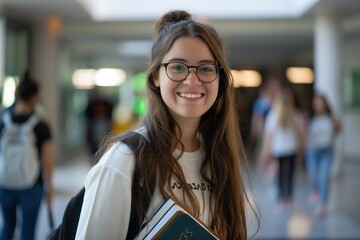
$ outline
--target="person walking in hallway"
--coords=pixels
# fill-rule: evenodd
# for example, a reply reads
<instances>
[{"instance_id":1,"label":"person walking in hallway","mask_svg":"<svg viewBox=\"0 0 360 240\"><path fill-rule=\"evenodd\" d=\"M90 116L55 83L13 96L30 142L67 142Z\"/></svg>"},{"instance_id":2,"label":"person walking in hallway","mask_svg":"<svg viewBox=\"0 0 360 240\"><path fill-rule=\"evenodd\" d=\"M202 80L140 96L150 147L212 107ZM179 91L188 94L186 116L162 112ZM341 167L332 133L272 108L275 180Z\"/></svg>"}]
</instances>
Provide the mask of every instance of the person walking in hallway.
<instances>
[{"instance_id":1,"label":"person walking in hallway","mask_svg":"<svg viewBox=\"0 0 360 240\"><path fill-rule=\"evenodd\" d=\"M275 78L269 78L260 88L260 92L258 98L254 102L252 108L252 112L250 129L249 144L248 142L249 150L249 154L250 160L254 163L261 165L258 161L258 153L263 143L264 129L266 118L270 112L273 100L276 95L279 91L280 87L280 81Z\"/></svg>"},{"instance_id":2,"label":"person walking in hallway","mask_svg":"<svg viewBox=\"0 0 360 240\"><path fill-rule=\"evenodd\" d=\"M340 130L340 124L334 116L332 112L325 96L324 95L316 94L313 99L311 117L308 125L307 148L306 162L309 179L311 186L311 192L309 199L310 204L316 205L315 215L320 218L325 217L327 210L326 206L329 198L330 180L331 170L333 159L333 152L335 136Z\"/></svg>"},{"instance_id":3,"label":"person walking in hallway","mask_svg":"<svg viewBox=\"0 0 360 240\"><path fill-rule=\"evenodd\" d=\"M1 240L12 240L15 232L17 221L17 209L21 214L20 240L31 240L35 239L35 230L39 211L45 191L47 204L51 209L53 192L52 182L53 160L53 146L51 132L48 124L35 113L34 108L39 100L39 86L27 71L20 82L16 90L16 103L11 107L6 109L1 113L0 132L1 145L0 150L0 170L1 174L0 187L0 203L2 212L3 222L0 237ZM24 137L29 141L25 144ZM6 176L6 174L11 174L11 176ZM17 165L11 165L16 162ZM21 140L20 144L17 139Z\"/></svg>"},{"instance_id":4,"label":"person walking in hallway","mask_svg":"<svg viewBox=\"0 0 360 240\"><path fill-rule=\"evenodd\" d=\"M278 206L279 210L281 211L285 210L292 201L293 196L294 176L295 172L296 160L300 160L304 149L304 124L302 116L298 112L295 107L294 97L292 91L284 87L275 98L270 112L265 124L265 130L264 145L261 154L261 158L264 159L264 164L263 169L266 169L266 167L272 159L276 159L278 165L277 176Z\"/></svg>"},{"instance_id":5,"label":"person walking in hallway","mask_svg":"<svg viewBox=\"0 0 360 240\"><path fill-rule=\"evenodd\" d=\"M90 99L84 113L85 117L85 124L86 142L89 150L90 156L94 156L98 150L100 146L101 142L106 136L112 132L113 116L113 105L112 101L99 93L97 89L95 89L92 96L90 96Z\"/></svg>"}]
</instances>

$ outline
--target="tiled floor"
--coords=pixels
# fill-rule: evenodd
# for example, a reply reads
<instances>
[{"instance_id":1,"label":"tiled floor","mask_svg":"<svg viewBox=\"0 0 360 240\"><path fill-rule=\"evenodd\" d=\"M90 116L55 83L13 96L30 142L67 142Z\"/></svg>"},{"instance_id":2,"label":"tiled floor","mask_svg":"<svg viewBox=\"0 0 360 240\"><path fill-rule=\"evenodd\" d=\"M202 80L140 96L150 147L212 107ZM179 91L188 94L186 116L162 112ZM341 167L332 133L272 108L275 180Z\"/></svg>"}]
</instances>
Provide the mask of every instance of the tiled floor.
<instances>
[{"instance_id":1,"label":"tiled floor","mask_svg":"<svg viewBox=\"0 0 360 240\"><path fill-rule=\"evenodd\" d=\"M261 227L253 239L360 239L360 162L351 161L343 164L342 178L333 179L330 200L328 217L322 220L316 219L313 215L312 210L307 201L308 193L308 186L304 170L298 170L296 174L295 199L291 209L285 212L278 212L275 207L274 194L268 180L253 171L252 180L255 194L261 214ZM73 195L83 186L83 182L89 167L88 161L84 158L81 158L75 162L56 167L54 175L54 182L56 193L53 210L56 225L60 223L64 209L69 199ZM44 240L49 232L49 228L47 212L45 205L41 209L37 232L37 239ZM253 232L254 221L249 221L250 232Z\"/></svg>"}]
</instances>

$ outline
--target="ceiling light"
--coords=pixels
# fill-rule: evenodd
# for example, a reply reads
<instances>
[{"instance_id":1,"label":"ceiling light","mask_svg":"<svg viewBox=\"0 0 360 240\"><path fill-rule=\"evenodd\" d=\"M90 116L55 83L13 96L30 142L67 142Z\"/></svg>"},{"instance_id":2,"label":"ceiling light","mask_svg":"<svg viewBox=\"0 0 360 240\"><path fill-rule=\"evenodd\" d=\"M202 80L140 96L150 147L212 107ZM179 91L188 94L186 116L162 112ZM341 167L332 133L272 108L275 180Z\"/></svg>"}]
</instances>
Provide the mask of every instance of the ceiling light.
<instances>
[{"instance_id":1,"label":"ceiling light","mask_svg":"<svg viewBox=\"0 0 360 240\"><path fill-rule=\"evenodd\" d=\"M104 69L99 69L96 71L95 78L95 85L98 86L118 86L125 82L126 76L126 74L124 70L123 69L119 69L103 68Z\"/></svg>"},{"instance_id":2,"label":"ceiling light","mask_svg":"<svg viewBox=\"0 0 360 240\"><path fill-rule=\"evenodd\" d=\"M94 81L95 77L96 70L94 69L78 69L73 73L72 80L73 86L78 89L91 89L95 87Z\"/></svg>"},{"instance_id":3,"label":"ceiling light","mask_svg":"<svg viewBox=\"0 0 360 240\"><path fill-rule=\"evenodd\" d=\"M298 84L309 84L313 83L314 79L314 74L312 69L311 68L303 67L289 67L288 69L287 67L286 74L287 78L291 83Z\"/></svg>"},{"instance_id":4,"label":"ceiling light","mask_svg":"<svg viewBox=\"0 0 360 240\"><path fill-rule=\"evenodd\" d=\"M234 79L234 86L235 88L244 87L257 87L261 85L262 80L261 76L259 72L254 70L231 70L231 73Z\"/></svg>"}]
</instances>

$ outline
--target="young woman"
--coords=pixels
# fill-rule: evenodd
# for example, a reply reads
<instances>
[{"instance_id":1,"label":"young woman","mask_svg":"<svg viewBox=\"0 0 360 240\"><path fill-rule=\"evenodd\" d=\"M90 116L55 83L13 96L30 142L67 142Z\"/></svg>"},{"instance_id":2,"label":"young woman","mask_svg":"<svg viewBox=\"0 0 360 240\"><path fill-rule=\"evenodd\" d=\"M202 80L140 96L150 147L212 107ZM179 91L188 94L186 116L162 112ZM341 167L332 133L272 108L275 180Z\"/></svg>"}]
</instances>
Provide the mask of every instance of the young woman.
<instances>
[{"instance_id":1,"label":"young woman","mask_svg":"<svg viewBox=\"0 0 360 240\"><path fill-rule=\"evenodd\" d=\"M52 186L53 156L53 143L50 129L48 124L37 114L38 120L33 128L36 141L36 145L40 163L40 172L33 185L25 188L0 187L0 199L3 221L3 226L0 238L2 240L12 240L17 222L17 208L21 213L21 239L35 239L35 231L37 218L44 194L46 186L46 198L48 206L51 207L52 197L53 193ZM12 122L21 125L28 121L35 113L35 107L39 100L39 85L31 77L27 71L19 84L16 91L16 101L14 105L8 109L5 109L2 116L6 110L10 115ZM0 122L0 133L4 128L4 121Z\"/></svg>"},{"instance_id":2,"label":"young woman","mask_svg":"<svg viewBox=\"0 0 360 240\"><path fill-rule=\"evenodd\" d=\"M275 158L277 162L277 180L278 202L279 210L285 210L291 201L293 194L294 176L296 161L302 153L304 148L304 127L302 118L295 108L294 96L290 89L282 89L275 97L271 110L265 124L265 134L263 152L260 154L265 161L271 161L272 158Z\"/></svg>"},{"instance_id":3,"label":"young woman","mask_svg":"<svg viewBox=\"0 0 360 240\"><path fill-rule=\"evenodd\" d=\"M173 11L166 14L157 22L154 43L152 48L150 65L147 74L147 88L149 108L147 115L137 131L146 137L150 150L139 146L139 159L135 159L128 146L120 141L113 144L90 171L85 182L86 191L76 235L76 239L126 239L130 216L132 176L135 162L141 162L147 174L155 177L157 182L146 217L151 217L167 196L172 196L185 208L201 220L212 229L223 239L247 239L247 230L245 214L248 206L244 183L242 179L243 165L246 159L240 134L236 112L234 106L232 80L229 67L224 56L222 43L216 31L211 26L193 21L188 13L183 11ZM146 180L144 184L146 189L151 188ZM200 188L189 186L206 186Z\"/></svg>"},{"instance_id":4,"label":"young woman","mask_svg":"<svg viewBox=\"0 0 360 240\"><path fill-rule=\"evenodd\" d=\"M325 96L321 95L315 95L313 99L313 111L308 128L307 152L307 156L306 160L309 178L311 184L312 192L308 199L311 204L318 204L316 212L316 217L324 217L326 213L326 205L328 200L329 192L330 175L333 157L333 144L336 134L340 128L339 124L332 114Z\"/></svg>"}]
</instances>

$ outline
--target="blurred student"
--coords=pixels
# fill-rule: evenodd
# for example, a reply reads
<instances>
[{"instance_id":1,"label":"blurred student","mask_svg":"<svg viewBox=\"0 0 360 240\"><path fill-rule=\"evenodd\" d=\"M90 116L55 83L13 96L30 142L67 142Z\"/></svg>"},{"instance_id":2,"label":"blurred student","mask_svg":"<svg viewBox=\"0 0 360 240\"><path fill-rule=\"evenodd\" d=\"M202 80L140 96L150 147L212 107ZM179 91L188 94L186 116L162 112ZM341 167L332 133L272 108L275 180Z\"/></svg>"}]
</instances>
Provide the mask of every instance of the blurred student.
<instances>
[{"instance_id":1,"label":"blurred student","mask_svg":"<svg viewBox=\"0 0 360 240\"><path fill-rule=\"evenodd\" d=\"M252 108L251 124L250 128L249 147L249 152L250 156L253 161L257 159L257 154L261 147L263 139L264 127L266 118L271 108L272 102L280 87L280 82L272 78L267 81L261 86L259 96L254 102Z\"/></svg>"},{"instance_id":2,"label":"blurred student","mask_svg":"<svg viewBox=\"0 0 360 240\"><path fill-rule=\"evenodd\" d=\"M109 100L95 93L95 95L90 99L88 104L85 110L86 124L86 139L89 151L92 157L98 150L102 140L112 131L112 126L113 118L112 120L113 107L113 103Z\"/></svg>"},{"instance_id":3,"label":"blurred student","mask_svg":"<svg viewBox=\"0 0 360 240\"><path fill-rule=\"evenodd\" d=\"M2 158L1 169L6 164L12 164L15 160L19 161L19 166L25 161L30 161L31 154L35 158L32 167L33 168L17 169L15 165L9 165L8 169L14 169L11 182L7 182L6 179L1 179L0 194L0 199L3 221L3 225L0 237L1 240L12 240L16 226L17 220L17 209L21 214L21 239L34 239L37 219L45 190L48 207L51 208L53 192L52 182L53 162L53 143L50 129L48 124L35 113L35 106L39 100L39 85L30 76L26 71L18 86L16 92L16 101L14 105L1 113L0 131L1 133L0 137L2 144L0 151ZM22 144L11 146L12 141L17 141L22 133L27 130L23 126L30 127L28 134L34 135L33 149L18 149L18 152L26 151L27 155L27 159L18 159L14 150L17 147L24 148L29 145ZM19 132L6 133L11 126L19 126ZM5 159L11 155L13 159ZM13 149L12 153L9 149Z\"/></svg>"},{"instance_id":4,"label":"blurred student","mask_svg":"<svg viewBox=\"0 0 360 240\"><path fill-rule=\"evenodd\" d=\"M330 178L333 159L334 140L336 135L340 129L340 125L332 113L327 100L324 95L316 94L313 99L312 108L312 113L308 127L307 148L307 152L306 161L309 178L311 185L312 192L309 198L309 202L313 205L317 204L315 215L320 218L324 217L326 214L326 206L329 198Z\"/></svg>"},{"instance_id":5,"label":"blurred student","mask_svg":"<svg viewBox=\"0 0 360 240\"><path fill-rule=\"evenodd\" d=\"M293 92L288 89L284 88L276 95L270 112L265 124L265 132L264 143L261 154L261 158L263 161L262 169L266 171L269 164L275 159L278 165L277 176L278 206L280 210L285 210L291 202L293 197L294 176L296 161L296 159L300 159L304 146L304 131L303 120L301 116L297 111L295 107Z\"/></svg>"}]
</instances>

